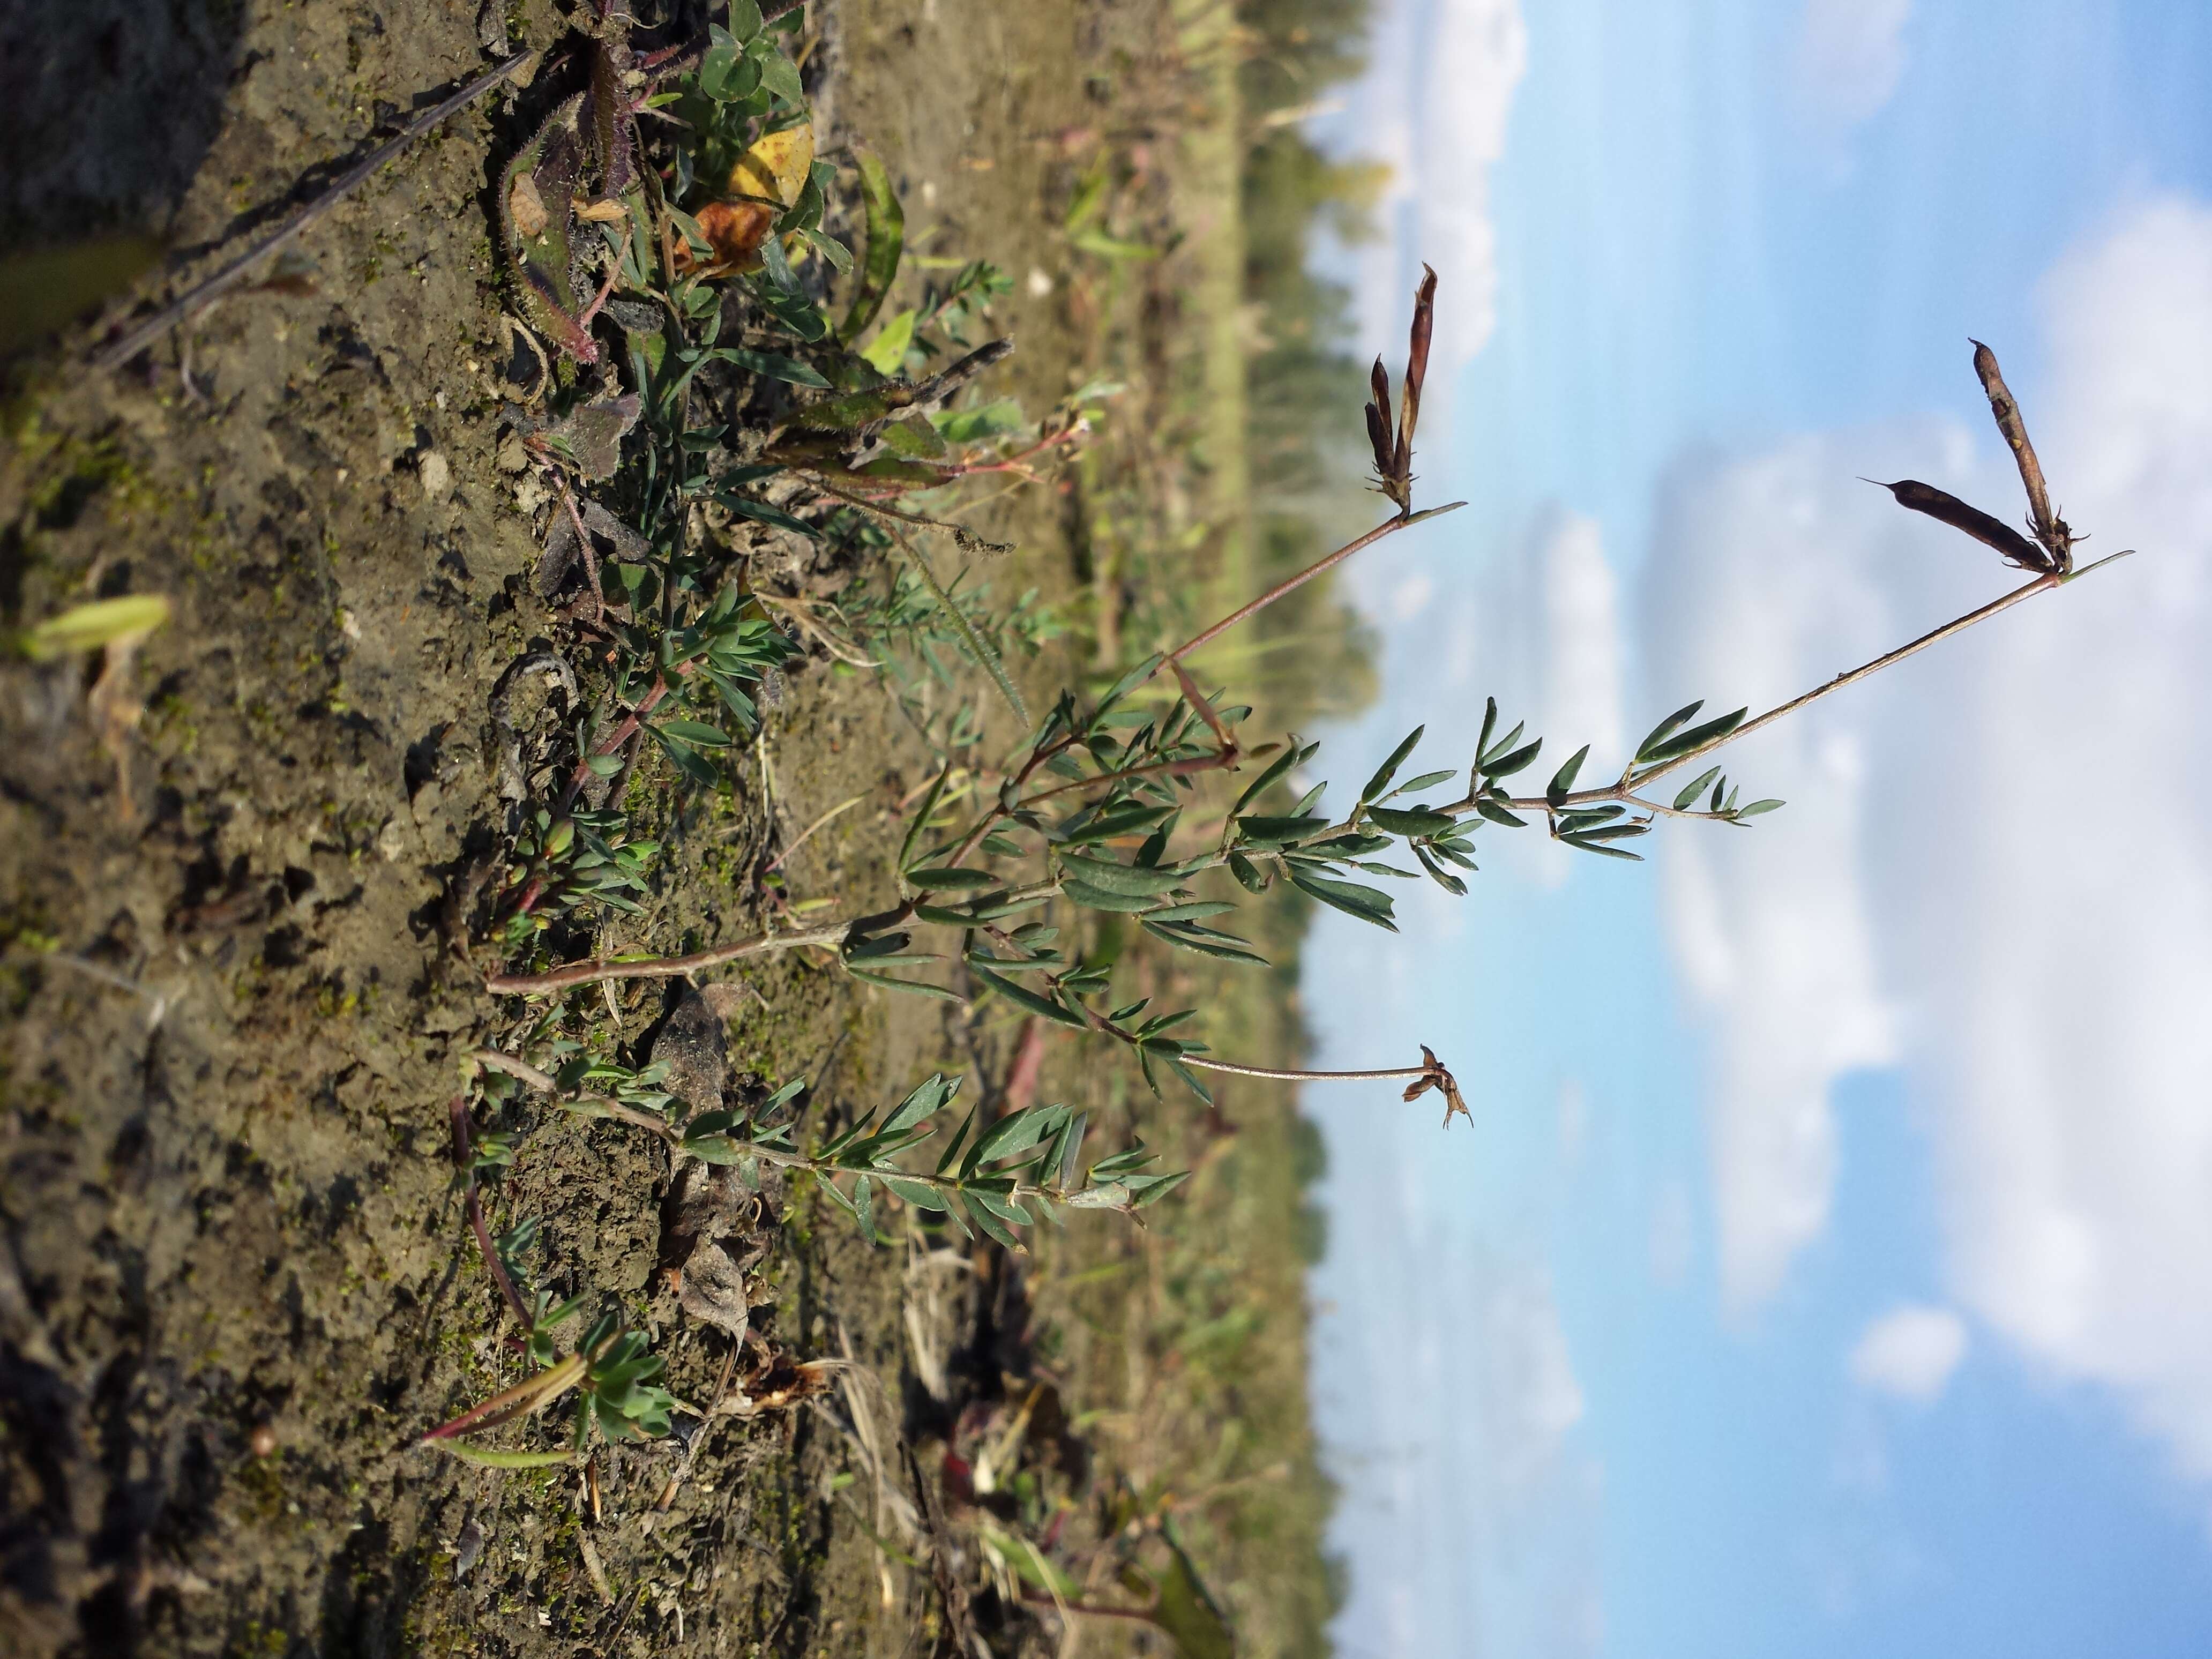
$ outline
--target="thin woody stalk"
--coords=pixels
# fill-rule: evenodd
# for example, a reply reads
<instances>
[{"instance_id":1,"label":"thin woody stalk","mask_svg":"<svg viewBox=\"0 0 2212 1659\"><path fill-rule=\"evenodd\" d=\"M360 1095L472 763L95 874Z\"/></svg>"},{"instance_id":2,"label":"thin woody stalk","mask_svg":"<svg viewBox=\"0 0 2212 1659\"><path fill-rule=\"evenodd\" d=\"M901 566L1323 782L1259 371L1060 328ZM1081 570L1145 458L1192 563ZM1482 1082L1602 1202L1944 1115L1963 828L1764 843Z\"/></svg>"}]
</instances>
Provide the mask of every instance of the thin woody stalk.
<instances>
[{"instance_id":1,"label":"thin woody stalk","mask_svg":"<svg viewBox=\"0 0 2212 1659\"><path fill-rule=\"evenodd\" d=\"M1686 753L1638 772L1632 765L1614 784L1565 793L1555 800L1547 796L1510 797L1504 802L1510 810L1550 811L1608 802L1622 802L1671 817L1711 817L1715 814L1683 811L1639 799L1635 792L1802 709L1826 696L1869 678L2045 592L2051 591L2130 554L2130 549L2069 574L2045 573L1988 604L1954 619L1900 647L1846 672L1750 720ZM1462 817L1477 810L1474 795L1436 809Z\"/></svg>"}]
</instances>

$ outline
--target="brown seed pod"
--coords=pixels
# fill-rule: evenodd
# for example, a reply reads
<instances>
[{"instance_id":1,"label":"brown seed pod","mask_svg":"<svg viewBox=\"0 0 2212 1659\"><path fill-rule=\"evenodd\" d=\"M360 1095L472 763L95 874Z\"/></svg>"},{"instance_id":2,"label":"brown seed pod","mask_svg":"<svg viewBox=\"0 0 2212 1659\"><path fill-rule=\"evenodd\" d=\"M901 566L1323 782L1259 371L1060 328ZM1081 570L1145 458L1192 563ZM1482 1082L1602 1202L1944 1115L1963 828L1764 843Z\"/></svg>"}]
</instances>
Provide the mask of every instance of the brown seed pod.
<instances>
[{"instance_id":1,"label":"brown seed pod","mask_svg":"<svg viewBox=\"0 0 2212 1659\"><path fill-rule=\"evenodd\" d=\"M2043 574L2057 568L2045 550L2001 520L1938 489L1920 481L1909 479L1890 483L1868 480L1890 490L1899 505L1936 519L1959 530L2000 552L2011 564Z\"/></svg>"},{"instance_id":2,"label":"brown seed pod","mask_svg":"<svg viewBox=\"0 0 2212 1659\"><path fill-rule=\"evenodd\" d=\"M1974 349L1973 363L1998 427L2013 454L2028 500L2030 520L2037 539L2062 569L2069 562L2071 537L2052 512L2044 477L2017 403L2003 379L1993 350L1979 341L1972 341Z\"/></svg>"}]
</instances>

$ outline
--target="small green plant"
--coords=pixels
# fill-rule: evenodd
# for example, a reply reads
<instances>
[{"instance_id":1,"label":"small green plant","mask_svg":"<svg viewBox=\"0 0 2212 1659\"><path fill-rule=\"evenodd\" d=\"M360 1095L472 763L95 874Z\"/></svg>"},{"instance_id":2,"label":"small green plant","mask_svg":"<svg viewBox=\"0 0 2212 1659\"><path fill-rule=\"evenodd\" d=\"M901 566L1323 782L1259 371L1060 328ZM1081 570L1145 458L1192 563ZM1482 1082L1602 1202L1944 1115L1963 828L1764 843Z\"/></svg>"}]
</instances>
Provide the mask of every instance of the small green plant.
<instances>
[{"instance_id":1,"label":"small green plant","mask_svg":"<svg viewBox=\"0 0 2212 1659\"><path fill-rule=\"evenodd\" d=\"M469 1461L498 1468L525 1468L580 1460L589 1449L594 1425L606 1443L617 1444L663 1437L669 1431L674 1397L652 1381L665 1369L662 1358L648 1352L643 1334L624 1328L619 1314L610 1310L596 1321L574 1353L555 1359L550 1330L580 1310L581 1297L552 1309L540 1309L542 1324L531 1329L530 1352L541 1367L521 1382L430 1431L422 1438ZM520 1451L480 1447L459 1438L544 1411L574 1389L580 1395L569 1447L556 1450Z\"/></svg>"}]
</instances>

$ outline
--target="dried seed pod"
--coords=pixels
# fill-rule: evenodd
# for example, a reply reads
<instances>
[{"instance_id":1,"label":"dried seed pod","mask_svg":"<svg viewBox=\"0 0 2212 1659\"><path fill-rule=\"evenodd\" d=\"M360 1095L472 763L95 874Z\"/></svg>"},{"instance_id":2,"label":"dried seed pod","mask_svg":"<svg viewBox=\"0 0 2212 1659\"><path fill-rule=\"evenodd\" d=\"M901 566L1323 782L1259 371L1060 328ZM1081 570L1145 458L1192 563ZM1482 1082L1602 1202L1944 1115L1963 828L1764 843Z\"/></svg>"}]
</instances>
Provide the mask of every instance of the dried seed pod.
<instances>
[{"instance_id":1,"label":"dried seed pod","mask_svg":"<svg viewBox=\"0 0 2212 1659\"><path fill-rule=\"evenodd\" d=\"M2011 564L2043 574L2057 568L2045 550L1997 519L1938 489L1920 481L1908 479L1889 484L1866 479L1890 490L1899 505L1936 519L1959 530L2000 552Z\"/></svg>"},{"instance_id":2,"label":"dried seed pod","mask_svg":"<svg viewBox=\"0 0 2212 1659\"><path fill-rule=\"evenodd\" d=\"M1974 341L1973 365L1990 404L1996 424L2013 453L2028 500L2030 520L2037 538L2061 570L2070 562L2070 533L2052 512L2040 464L2027 434L2017 402L2003 380L1994 352L1980 341Z\"/></svg>"},{"instance_id":3,"label":"dried seed pod","mask_svg":"<svg viewBox=\"0 0 2212 1659\"><path fill-rule=\"evenodd\" d=\"M1418 421L1419 409L1425 379L1433 324L1434 301L1437 279L1433 269L1424 264L1425 277L1416 290L1414 311L1409 334L1409 348L1401 417L1394 459L1395 476L1410 486L1412 444Z\"/></svg>"}]
</instances>

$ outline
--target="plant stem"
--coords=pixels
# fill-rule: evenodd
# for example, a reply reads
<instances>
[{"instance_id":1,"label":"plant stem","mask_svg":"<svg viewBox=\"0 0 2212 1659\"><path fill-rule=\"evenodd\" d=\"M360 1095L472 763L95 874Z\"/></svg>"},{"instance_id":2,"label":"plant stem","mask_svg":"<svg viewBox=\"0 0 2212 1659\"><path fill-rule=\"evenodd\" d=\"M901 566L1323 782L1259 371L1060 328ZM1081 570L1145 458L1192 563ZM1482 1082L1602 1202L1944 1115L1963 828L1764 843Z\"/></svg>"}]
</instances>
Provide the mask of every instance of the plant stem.
<instances>
[{"instance_id":1,"label":"plant stem","mask_svg":"<svg viewBox=\"0 0 2212 1659\"><path fill-rule=\"evenodd\" d=\"M1385 537L1429 519L1443 515L1466 505L1462 501L1416 513L1400 514L1291 576L1206 629L1163 659L1163 663L1183 659L1272 604Z\"/></svg>"},{"instance_id":2,"label":"plant stem","mask_svg":"<svg viewBox=\"0 0 2212 1659\"><path fill-rule=\"evenodd\" d=\"M848 925L842 925L785 935L768 935L680 956L620 961L591 960L535 975L501 974L487 976L486 989L495 994L544 995L604 981L659 978L689 974L753 956L812 946L836 947L847 935Z\"/></svg>"},{"instance_id":3,"label":"plant stem","mask_svg":"<svg viewBox=\"0 0 2212 1659\"><path fill-rule=\"evenodd\" d=\"M1635 798L1634 792L1735 741L1773 724L1820 699L1870 677L2042 592L2053 590L2098 566L2089 566L2069 577L2053 572L2043 574L1999 598L1764 713L1692 751L1639 772L1632 766L1615 784L1566 793L1555 801L1546 796L1508 798L1503 804L1512 810L1542 812L1612 801L1626 802L1671 816L1692 816ZM1467 798L1436 810L1462 817L1477 810L1472 792ZM2124 551L2098 563L2104 564L2128 555Z\"/></svg>"},{"instance_id":4,"label":"plant stem","mask_svg":"<svg viewBox=\"0 0 2212 1659\"><path fill-rule=\"evenodd\" d=\"M188 321L232 288L261 259L284 246L326 215L361 185L420 138L504 82L539 61L542 53L525 51L488 70L409 124L399 134L352 168L278 230L260 240L177 300L93 357L94 366L103 368L120 368L168 329Z\"/></svg>"},{"instance_id":5,"label":"plant stem","mask_svg":"<svg viewBox=\"0 0 2212 1659\"><path fill-rule=\"evenodd\" d=\"M1158 1621L1151 1610L1118 1607L1073 1599L1059 1599L1024 1590L1021 1598L1025 1604L1053 1609L1062 1613L1073 1613L1088 1616L1116 1619L1158 1626Z\"/></svg>"},{"instance_id":6,"label":"plant stem","mask_svg":"<svg viewBox=\"0 0 2212 1659\"><path fill-rule=\"evenodd\" d=\"M483 1212L472 1159L473 1134L465 1096L456 1095L449 1103L456 1162L461 1166L465 1182L465 1208L488 1270L507 1304L526 1333L532 1325L532 1317L498 1255Z\"/></svg>"},{"instance_id":7,"label":"plant stem","mask_svg":"<svg viewBox=\"0 0 2212 1659\"><path fill-rule=\"evenodd\" d=\"M1182 1065L1218 1073L1285 1081L1368 1081L1423 1077L1431 1074L1431 1068L1425 1066L1396 1068L1341 1071L1324 1071L1264 1067L1211 1060L1200 1056L1186 1054L1178 1057Z\"/></svg>"}]
</instances>

